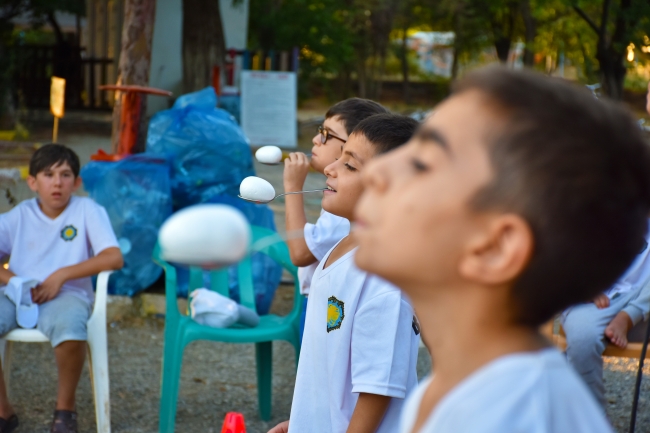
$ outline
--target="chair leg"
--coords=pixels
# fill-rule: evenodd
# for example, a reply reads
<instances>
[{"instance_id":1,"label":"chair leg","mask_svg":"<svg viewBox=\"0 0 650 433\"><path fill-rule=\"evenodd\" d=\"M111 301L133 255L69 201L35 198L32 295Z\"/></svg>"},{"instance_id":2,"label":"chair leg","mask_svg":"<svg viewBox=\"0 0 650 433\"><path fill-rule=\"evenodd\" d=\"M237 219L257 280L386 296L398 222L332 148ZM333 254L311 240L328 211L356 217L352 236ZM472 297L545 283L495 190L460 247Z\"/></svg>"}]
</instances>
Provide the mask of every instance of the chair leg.
<instances>
[{"instance_id":1,"label":"chair leg","mask_svg":"<svg viewBox=\"0 0 650 433\"><path fill-rule=\"evenodd\" d=\"M173 336L167 336L165 340L162 370L162 378L159 421L159 433L174 433L181 372L184 346L178 344L178 336L175 332Z\"/></svg>"},{"instance_id":2,"label":"chair leg","mask_svg":"<svg viewBox=\"0 0 650 433\"><path fill-rule=\"evenodd\" d=\"M110 410L110 394L106 328L97 327L97 329L88 329L89 367L92 387L94 396L97 428L98 433L111 433Z\"/></svg>"},{"instance_id":3,"label":"chair leg","mask_svg":"<svg viewBox=\"0 0 650 433\"><path fill-rule=\"evenodd\" d=\"M0 339L0 362L1 362L7 396L11 398L11 389L10 384L11 380L11 370L12 352L12 348L13 342L4 339Z\"/></svg>"},{"instance_id":4,"label":"chair leg","mask_svg":"<svg viewBox=\"0 0 650 433\"><path fill-rule=\"evenodd\" d=\"M262 420L269 421L271 417L272 391L272 342L264 342L262 343L256 343L256 360L258 391L258 400L260 416Z\"/></svg>"}]
</instances>

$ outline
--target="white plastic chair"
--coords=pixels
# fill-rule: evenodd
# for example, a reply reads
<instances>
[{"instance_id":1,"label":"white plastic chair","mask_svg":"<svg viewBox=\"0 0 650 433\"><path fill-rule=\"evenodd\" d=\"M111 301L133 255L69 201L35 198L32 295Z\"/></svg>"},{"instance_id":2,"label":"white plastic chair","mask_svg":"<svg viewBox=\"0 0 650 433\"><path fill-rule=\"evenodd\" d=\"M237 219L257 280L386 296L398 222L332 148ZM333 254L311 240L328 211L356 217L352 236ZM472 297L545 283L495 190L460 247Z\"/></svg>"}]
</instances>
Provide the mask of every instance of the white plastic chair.
<instances>
[{"instance_id":1,"label":"white plastic chair","mask_svg":"<svg viewBox=\"0 0 650 433\"><path fill-rule=\"evenodd\" d=\"M110 408L107 340L106 317L107 287L108 281L111 271L105 271L98 274L94 308L92 314L87 323L90 374L94 395L97 429L97 433L110 433ZM12 330L0 340L0 361L3 367L5 382L8 393L10 388L10 370L12 346L13 342L48 343L48 338L37 329L18 329Z\"/></svg>"}]
</instances>

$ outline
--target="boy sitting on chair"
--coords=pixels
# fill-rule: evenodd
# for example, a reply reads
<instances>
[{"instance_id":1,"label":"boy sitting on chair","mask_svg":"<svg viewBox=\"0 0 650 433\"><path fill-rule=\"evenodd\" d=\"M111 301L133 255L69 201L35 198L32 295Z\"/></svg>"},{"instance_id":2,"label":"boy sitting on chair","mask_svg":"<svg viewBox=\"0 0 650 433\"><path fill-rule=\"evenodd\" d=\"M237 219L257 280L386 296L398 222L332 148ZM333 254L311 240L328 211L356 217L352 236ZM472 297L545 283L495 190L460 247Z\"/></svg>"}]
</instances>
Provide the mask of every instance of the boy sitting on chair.
<instances>
[{"instance_id":1,"label":"boy sitting on chair","mask_svg":"<svg viewBox=\"0 0 650 433\"><path fill-rule=\"evenodd\" d=\"M86 324L91 314L94 296L90 277L103 271L121 269L123 259L105 209L88 198L71 196L81 185L79 157L70 149L60 144L48 144L37 150L30 161L27 184L39 197L24 201L7 213L0 215L0 256L10 256L8 269L0 268L0 283L6 285L15 276L38 280L39 284L31 290L32 301L38 305L37 329L47 336L53 346L58 370L58 386L57 401L50 433L77 433L75 393L85 360L87 332ZM12 433L18 426L18 419L8 399L2 371L0 367L0 433ZM16 306L0 289L0 337L17 327Z\"/></svg>"},{"instance_id":2,"label":"boy sitting on chair","mask_svg":"<svg viewBox=\"0 0 650 433\"><path fill-rule=\"evenodd\" d=\"M360 268L384 278L401 288L410 297L432 356L433 374L412 393L404 408L400 433L472 432L603 433L612 431L595 399L562 354L540 335L539 327L557 313L579 302L586 302L612 285L641 251L650 212L650 151L636 123L624 109L605 101L596 101L583 87L528 71L513 71L497 66L471 72L456 83L453 95L440 105L409 144L370 162L364 173L365 191L355 211L355 232L359 245L355 260Z\"/></svg>"},{"instance_id":3,"label":"boy sitting on chair","mask_svg":"<svg viewBox=\"0 0 650 433\"><path fill-rule=\"evenodd\" d=\"M616 284L590 302L571 307L564 312L561 318L567 341L567 358L586 383L603 409L606 409L605 391L603 381L603 361L602 356L608 341L621 348L625 348L628 342L627 337L628 332L632 327L648 317L650 306L650 252L648 247L650 232L646 235L643 248L631 266Z\"/></svg>"}]
</instances>

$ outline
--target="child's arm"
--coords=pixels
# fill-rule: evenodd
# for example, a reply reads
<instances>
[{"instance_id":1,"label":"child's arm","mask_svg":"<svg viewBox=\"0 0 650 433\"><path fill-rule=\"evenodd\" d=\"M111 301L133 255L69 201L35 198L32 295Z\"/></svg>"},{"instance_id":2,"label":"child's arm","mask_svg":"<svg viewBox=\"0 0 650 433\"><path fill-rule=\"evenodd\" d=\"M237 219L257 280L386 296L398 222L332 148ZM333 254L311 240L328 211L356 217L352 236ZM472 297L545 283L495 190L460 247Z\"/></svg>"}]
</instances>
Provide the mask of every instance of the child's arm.
<instances>
[{"instance_id":1,"label":"child's arm","mask_svg":"<svg viewBox=\"0 0 650 433\"><path fill-rule=\"evenodd\" d=\"M266 433L288 433L289 427L289 421L285 421L278 424Z\"/></svg>"},{"instance_id":2,"label":"child's arm","mask_svg":"<svg viewBox=\"0 0 650 433\"><path fill-rule=\"evenodd\" d=\"M389 405L391 397L367 393L360 393L346 433L374 433L379 426Z\"/></svg>"},{"instance_id":3,"label":"child's arm","mask_svg":"<svg viewBox=\"0 0 650 433\"><path fill-rule=\"evenodd\" d=\"M16 275L8 269L4 269L4 267L0 266L0 284L4 285L8 284L10 279Z\"/></svg>"},{"instance_id":4,"label":"child's arm","mask_svg":"<svg viewBox=\"0 0 650 433\"><path fill-rule=\"evenodd\" d=\"M291 192L303 190L304 183L310 167L308 157L302 153L292 153L285 159L284 180L284 186L285 192ZM304 202L301 194L285 195L285 220L286 230L288 234L297 233L303 231L307 221L304 209ZM287 244L289 248L291 261L296 266L308 266L317 261L316 257L311 252L303 236L290 236L287 240Z\"/></svg>"},{"instance_id":5,"label":"child's arm","mask_svg":"<svg viewBox=\"0 0 650 433\"><path fill-rule=\"evenodd\" d=\"M44 303L54 298L59 292L61 288L66 281L92 276L106 270L117 270L122 268L123 264L123 258L119 248L115 247L110 247L103 250L95 256L87 260L75 265L62 268L54 272L43 282L33 290L32 295L33 301L38 304Z\"/></svg>"}]
</instances>

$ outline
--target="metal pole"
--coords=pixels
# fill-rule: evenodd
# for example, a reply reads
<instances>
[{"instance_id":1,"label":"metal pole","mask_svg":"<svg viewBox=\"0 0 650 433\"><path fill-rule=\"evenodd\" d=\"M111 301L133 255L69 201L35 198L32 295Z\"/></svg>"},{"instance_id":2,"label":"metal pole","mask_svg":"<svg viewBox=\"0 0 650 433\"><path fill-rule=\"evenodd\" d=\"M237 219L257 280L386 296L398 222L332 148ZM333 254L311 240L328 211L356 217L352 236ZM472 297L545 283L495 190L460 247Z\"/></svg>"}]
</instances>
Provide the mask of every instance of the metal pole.
<instances>
[{"instance_id":1,"label":"metal pole","mask_svg":"<svg viewBox=\"0 0 650 433\"><path fill-rule=\"evenodd\" d=\"M57 143L58 135L58 126L59 118L56 116L54 116L53 136L52 142L55 143Z\"/></svg>"},{"instance_id":2,"label":"metal pole","mask_svg":"<svg viewBox=\"0 0 650 433\"><path fill-rule=\"evenodd\" d=\"M648 325L645 336L640 357L638 370L636 380L634 393L632 407L630 424L629 433L634 433L635 429L636 419L640 389L641 384L643 376L643 369L648 343L649 338L650 340L650 320L648 320Z\"/></svg>"}]
</instances>

